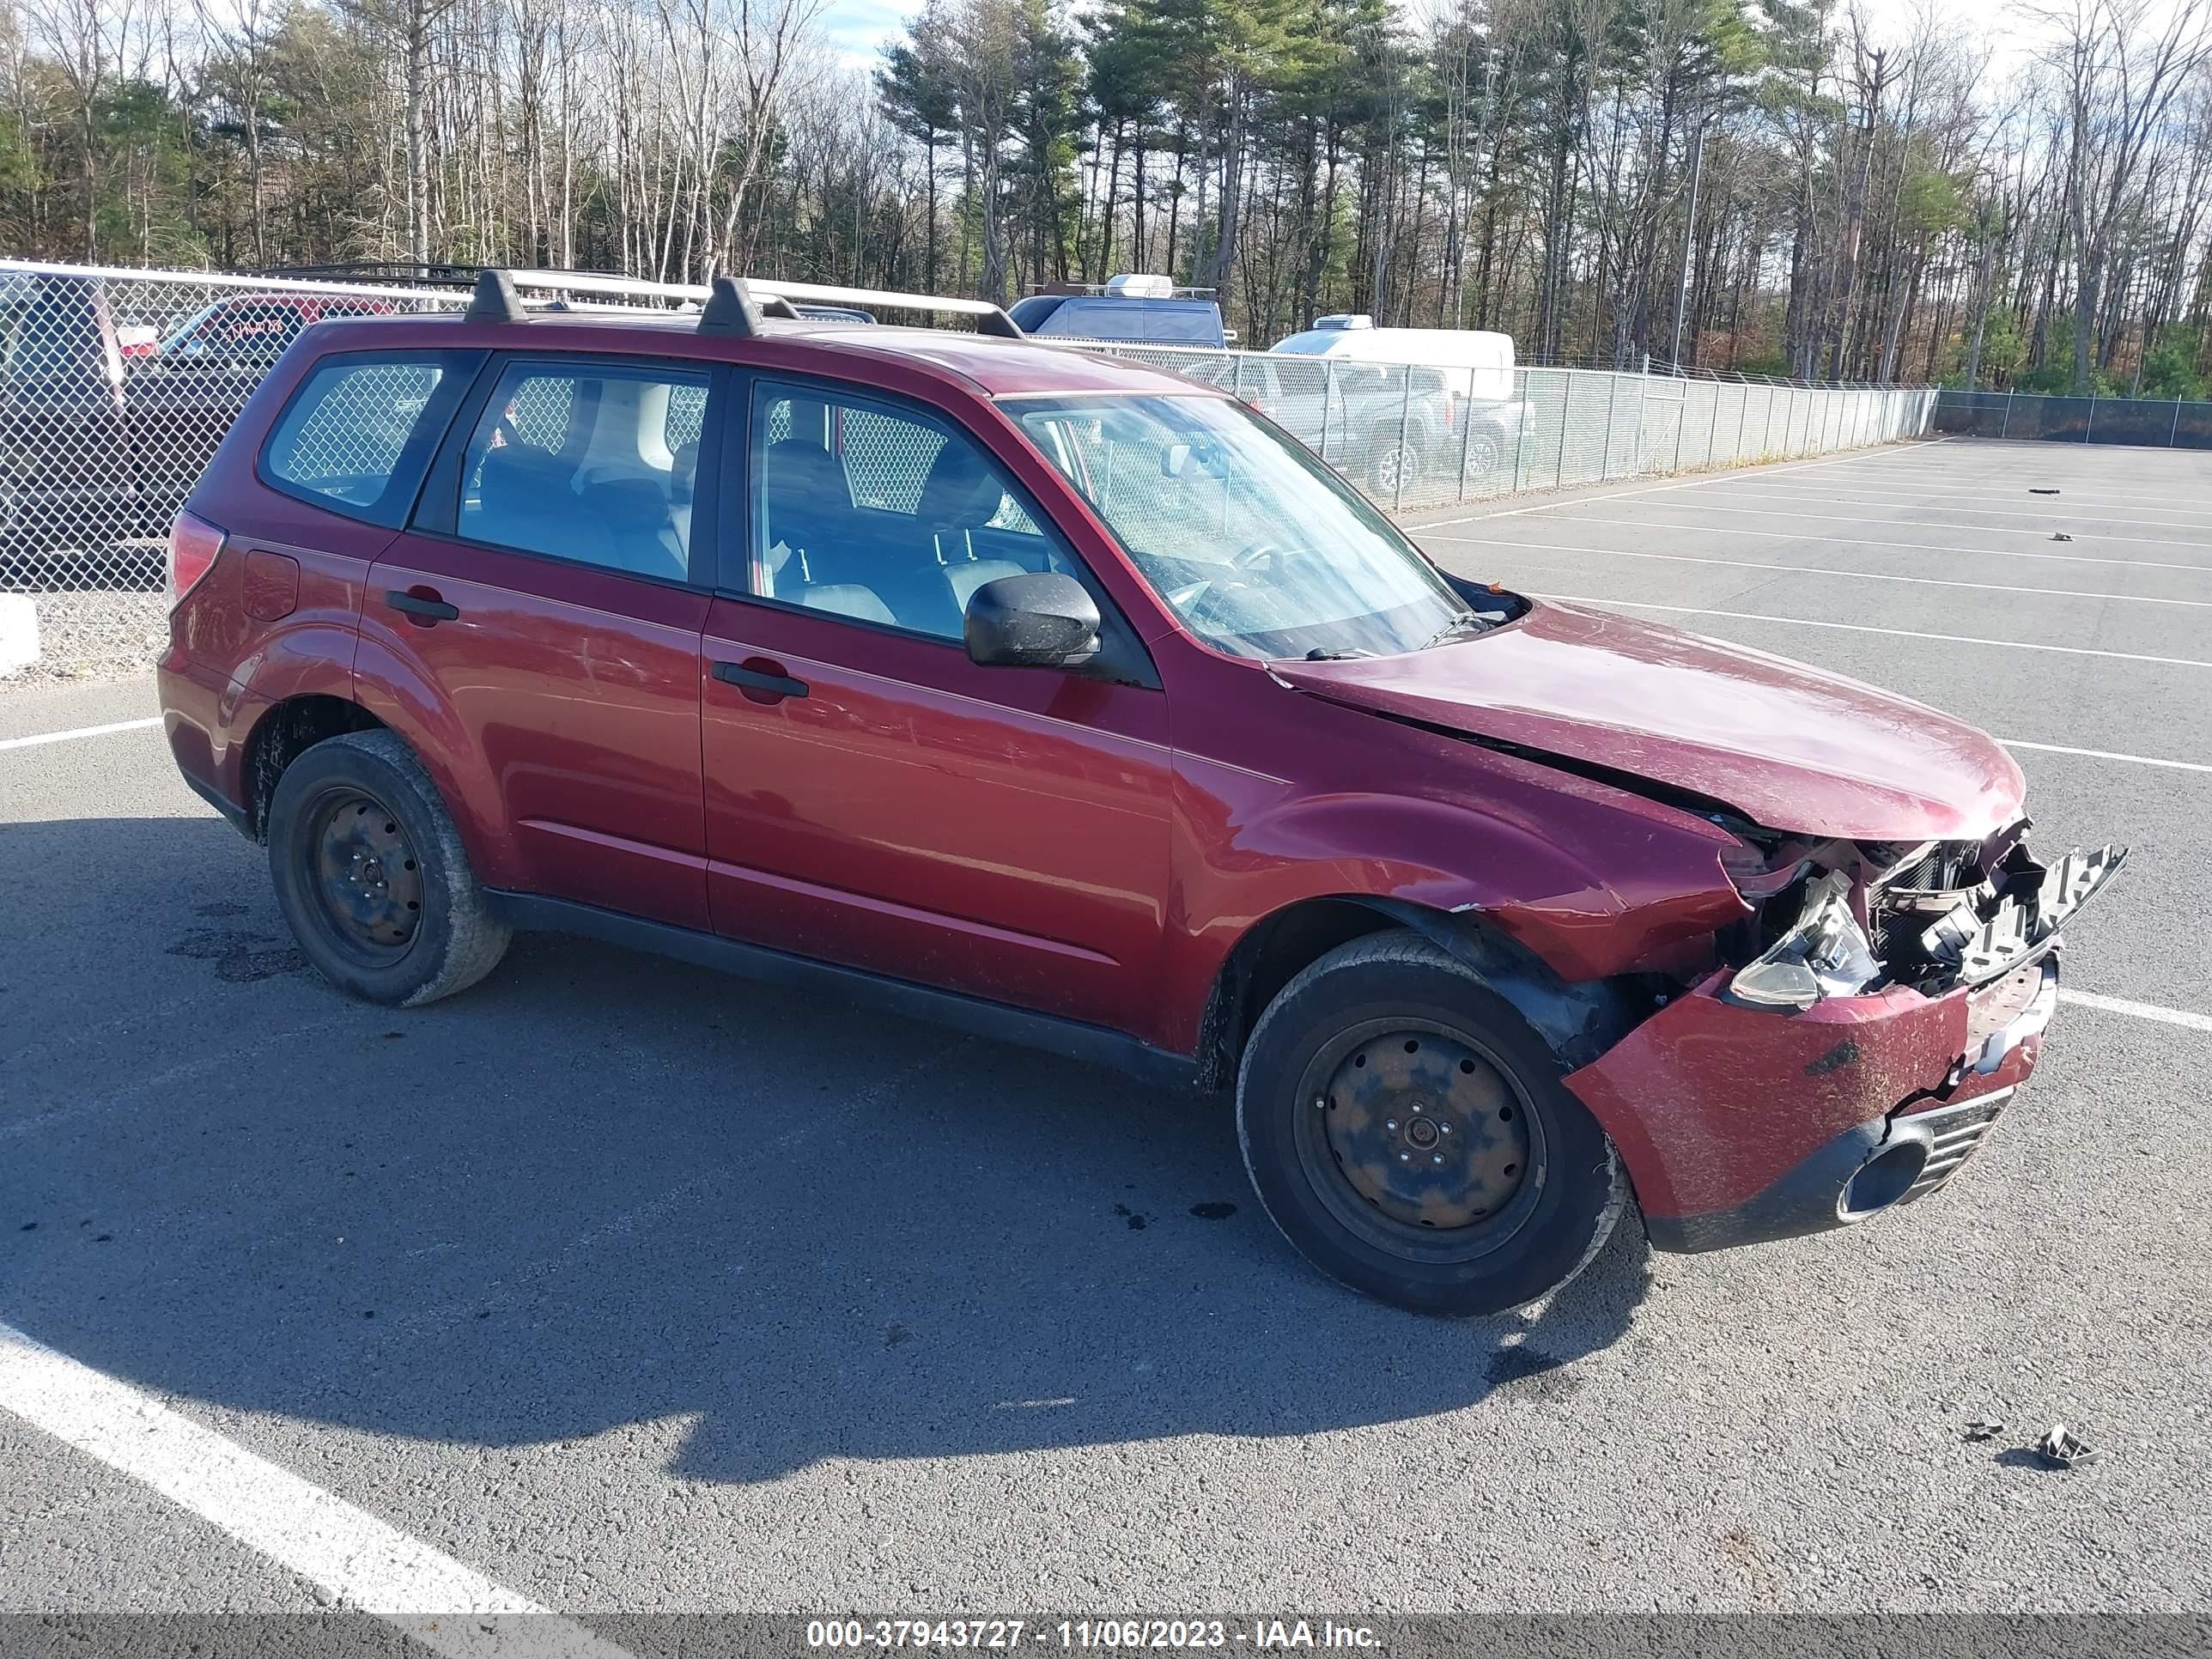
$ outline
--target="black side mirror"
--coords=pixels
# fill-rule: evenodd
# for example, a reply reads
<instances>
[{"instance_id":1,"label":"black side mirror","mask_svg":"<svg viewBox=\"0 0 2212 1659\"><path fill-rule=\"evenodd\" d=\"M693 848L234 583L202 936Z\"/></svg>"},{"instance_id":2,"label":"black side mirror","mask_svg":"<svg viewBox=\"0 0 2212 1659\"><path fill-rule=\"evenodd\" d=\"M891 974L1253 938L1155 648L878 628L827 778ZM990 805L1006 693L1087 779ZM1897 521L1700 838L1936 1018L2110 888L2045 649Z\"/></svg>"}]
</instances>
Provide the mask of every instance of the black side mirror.
<instances>
[{"instance_id":1,"label":"black side mirror","mask_svg":"<svg viewBox=\"0 0 2212 1659\"><path fill-rule=\"evenodd\" d=\"M1001 577L981 585L971 596L965 609L963 631L968 655L978 665L1074 667L1089 661L1099 650L1100 615L1091 596L1077 580L1063 573L1043 573Z\"/></svg>"}]
</instances>

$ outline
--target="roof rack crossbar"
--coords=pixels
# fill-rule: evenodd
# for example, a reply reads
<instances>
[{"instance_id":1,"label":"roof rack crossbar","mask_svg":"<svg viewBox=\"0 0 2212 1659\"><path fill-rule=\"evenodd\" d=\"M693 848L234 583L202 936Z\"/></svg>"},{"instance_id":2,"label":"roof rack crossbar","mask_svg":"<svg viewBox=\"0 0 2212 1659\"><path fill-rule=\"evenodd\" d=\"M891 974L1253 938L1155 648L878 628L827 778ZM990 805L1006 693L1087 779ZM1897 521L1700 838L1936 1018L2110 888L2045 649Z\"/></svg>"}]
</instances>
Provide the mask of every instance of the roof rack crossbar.
<instances>
[{"instance_id":1,"label":"roof rack crossbar","mask_svg":"<svg viewBox=\"0 0 2212 1659\"><path fill-rule=\"evenodd\" d=\"M792 301L960 314L975 317L977 332L1018 339L1026 337L1001 307L989 301L786 281L757 276L750 280L756 292Z\"/></svg>"},{"instance_id":2,"label":"roof rack crossbar","mask_svg":"<svg viewBox=\"0 0 2212 1659\"><path fill-rule=\"evenodd\" d=\"M926 295L752 277L743 279L758 313L780 317L771 302L805 301L966 315L975 318L977 332L1010 338L1026 337L1001 307L991 301L956 296ZM536 270L509 272L515 285L521 288L632 295L699 301L711 301L717 288L692 284L664 283L605 274Z\"/></svg>"}]
</instances>

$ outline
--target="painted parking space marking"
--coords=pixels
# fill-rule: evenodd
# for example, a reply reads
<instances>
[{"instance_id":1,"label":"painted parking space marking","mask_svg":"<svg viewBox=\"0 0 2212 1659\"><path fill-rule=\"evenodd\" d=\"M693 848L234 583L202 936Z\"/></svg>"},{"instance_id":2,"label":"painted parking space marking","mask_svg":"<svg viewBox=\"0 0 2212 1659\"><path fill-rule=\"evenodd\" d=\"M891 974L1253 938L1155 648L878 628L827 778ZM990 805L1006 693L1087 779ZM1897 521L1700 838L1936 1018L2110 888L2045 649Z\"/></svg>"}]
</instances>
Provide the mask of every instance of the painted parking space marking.
<instances>
[{"instance_id":1,"label":"painted parking space marking","mask_svg":"<svg viewBox=\"0 0 2212 1659\"><path fill-rule=\"evenodd\" d=\"M83 727L3 738L0 738L0 750L28 748L159 726L162 717L154 716Z\"/></svg>"},{"instance_id":2,"label":"painted parking space marking","mask_svg":"<svg viewBox=\"0 0 2212 1659\"><path fill-rule=\"evenodd\" d=\"M2100 649L1990 638L1856 623L1720 610L1710 607L1662 604L1557 593L1541 593L1533 597L1601 608L1634 609L1861 633L1985 647L2212 670L2212 661Z\"/></svg>"},{"instance_id":3,"label":"painted parking space marking","mask_svg":"<svg viewBox=\"0 0 2212 1659\"><path fill-rule=\"evenodd\" d=\"M1785 484L1768 484L1748 474L1729 482L1747 491L1796 498L1802 502L1821 502L1825 500L1862 500L1869 495L1894 495L1899 507L1931 507L1931 498L1945 498L1960 502L2019 502L2028 498L2027 483L2011 491L1971 491L1967 489L1939 489L1932 485L1899 489L1863 489L1854 495L1826 495L1818 489L1790 489ZM2153 514L2178 514L2183 518L2212 518L2212 508L2168 495L2144 495L2136 500L2112 500L2110 495L2079 495L2065 487L2056 487L2058 495L2036 495L2034 510L2047 514L2069 514L2080 507L2126 507L2131 514L2148 507ZM1928 467L1930 477L1948 476L1948 467Z\"/></svg>"},{"instance_id":4,"label":"painted parking space marking","mask_svg":"<svg viewBox=\"0 0 2212 1659\"><path fill-rule=\"evenodd\" d=\"M2008 748L2087 758L2161 769L2212 775L2212 764L2177 759L2030 741L2001 737L1996 740Z\"/></svg>"},{"instance_id":5,"label":"painted parking space marking","mask_svg":"<svg viewBox=\"0 0 2212 1659\"><path fill-rule=\"evenodd\" d=\"M1848 546L1948 554L2185 573L2212 576L2212 564L2115 558L1934 544L1876 541L1854 536L1848 538ZM1796 532L1707 525L1689 525L1558 513L1542 522L1615 526L1701 536L1716 534L1791 541L1808 539ZM1441 539L1487 539L1445 537Z\"/></svg>"},{"instance_id":6,"label":"painted parking space marking","mask_svg":"<svg viewBox=\"0 0 2212 1659\"><path fill-rule=\"evenodd\" d=\"M1823 566L1805 566L1594 546L1511 541L1489 537L1456 537L1446 535L1434 539L1483 546L1687 563L1790 574L1832 576L1853 580L1920 585L2021 595L2038 595L2118 603L2212 609L2212 600L2111 593L1850 570Z\"/></svg>"},{"instance_id":7,"label":"painted parking space marking","mask_svg":"<svg viewBox=\"0 0 2212 1659\"><path fill-rule=\"evenodd\" d=\"M2139 503L2125 511L2098 511L2087 503L2060 497L2030 507L1989 507L1978 501L1952 507L1926 500L1874 500L1876 491L1855 491L1848 495L1741 483L1735 492L1747 500L1784 500L1787 502L1835 502L1840 507L1873 507L1888 514L1979 514L1984 518L2031 518L2045 530L2083 521L2085 525L2152 525L2178 531L2212 531L2212 525L2199 515L2142 517Z\"/></svg>"},{"instance_id":8,"label":"painted parking space marking","mask_svg":"<svg viewBox=\"0 0 2212 1659\"><path fill-rule=\"evenodd\" d=\"M1699 514L1717 513L1772 519L1801 520L1832 526L1861 523L1899 527L1911 525L1915 521L1908 518L1865 516L1831 512L1794 512L1762 507L1734 507L1701 501L1695 502L1648 502L1649 507L1662 510L1677 508ZM2075 540L2195 548L2200 550L2212 549L2212 540L2117 534L2106 532L2086 532L2075 534ZM2048 538L2048 530L1983 524L1943 524L1927 526L1942 531ZM1588 506L1587 501L1571 504Z\"/></svg>"},{"instance_id":9,"label":"painted parking space marking","mask_svg":"<svg viewBox=\"0 0 2212 1659\"><path fill-rule=\"evenodd\" d=\"M2102 1012L2174 1026L2212 1035L2212 1016L2063 988L2059 993L2061 1001Z\"/></svg>"},{"instance_id":10,"label":"painted parking space marking","mask_svg":"<svg viewBox=\"0 0 2212 1659\"><path fill-rule=\"evenodd\" d=\"M336 1598L339 1605L378 1616L420 1644L455 1659L629 1659L622 1650L349 1503L223 1437L143 1393L0 1324L0 1407L140 1483Z\"/></svg>"}]
</instances>

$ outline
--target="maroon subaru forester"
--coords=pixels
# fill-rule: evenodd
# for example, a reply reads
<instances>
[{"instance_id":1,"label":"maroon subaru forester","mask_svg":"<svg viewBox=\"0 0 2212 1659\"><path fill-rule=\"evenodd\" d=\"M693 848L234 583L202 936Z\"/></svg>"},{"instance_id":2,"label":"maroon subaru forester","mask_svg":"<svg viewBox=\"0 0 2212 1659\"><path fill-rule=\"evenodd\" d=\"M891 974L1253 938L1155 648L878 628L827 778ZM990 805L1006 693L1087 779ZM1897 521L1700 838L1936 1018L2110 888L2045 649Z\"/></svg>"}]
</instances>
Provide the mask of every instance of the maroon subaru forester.
<instances>
[{"instance_id":1,"label":"maroon subaru forester","mask_svg":"<svg viewBox=\"0 0 2212 1659\"><path fill-rule=\"evenodd\" d=\"M2033 1066L2057 997L2059 927L2124 854L2030 855L2019 769L1990 738L1922 705L1753 651L1452 578L1302 447L1230 397L1167 374L1030 343L994 312L973 333L806 321L782 291L721 282L696 314L526 311L495 273L465 314L326 321L306 331L254 396L173 528L172 639L160 672L168 739L190 784L268 852L277 898L308 959L338 988L380 1004L422 1005L492 970L514 929L565 929L1206 1088L1231 1089L1249 1172L1270 1216L1322 1272L1407 1308L1465 1315L1522 1304L1561 1285L1595 1254L1632 1194L1656 1245L1693 1251L1838 1227L1925 1194L1953 1175Z\"/></svg>"}]
</instances>

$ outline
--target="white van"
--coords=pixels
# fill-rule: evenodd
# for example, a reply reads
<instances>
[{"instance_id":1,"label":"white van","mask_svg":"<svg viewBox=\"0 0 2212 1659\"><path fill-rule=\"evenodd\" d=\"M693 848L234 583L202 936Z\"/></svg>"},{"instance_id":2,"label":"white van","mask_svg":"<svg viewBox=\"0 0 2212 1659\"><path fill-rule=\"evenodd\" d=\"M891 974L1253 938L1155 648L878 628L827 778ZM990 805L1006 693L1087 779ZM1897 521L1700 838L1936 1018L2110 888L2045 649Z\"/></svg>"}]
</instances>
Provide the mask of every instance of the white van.
<instances>
[{"instance_id":1,"label":"white van","mask_svg":"<svg viewBox=\"0 0 2212 1659\"><path fill-rule=\"evenodd\" d=\"M1273 348L1273 351L1367 362L1475 371L1471 388L1457 375L1458 389L1480 400L1505 402L1514 398L1515 346L1510 335L1489 331L1374 326L1371 317L1364 313L1340 313L1318 318L1313 328L1287 337Z\"/></svg>"},{"instance_id":2,"label":"white van","mask_svg":"<svg viewBox=\"0 0 2212 1659\"><path fill-rule=\"evenodd\" d=\"M1404 504L1437 492L1485 487L1495 474L1510 466L1525 425L1517 389L1512 337L1487 331L1376 327L1367 314L1335 314L1279 342L1268 355L1327 361L1330 373L1281 371L1267 377L1255 405L1357 479L1383 505Z\"/></svg>"}]
</instances>

